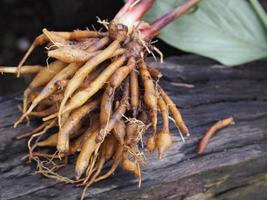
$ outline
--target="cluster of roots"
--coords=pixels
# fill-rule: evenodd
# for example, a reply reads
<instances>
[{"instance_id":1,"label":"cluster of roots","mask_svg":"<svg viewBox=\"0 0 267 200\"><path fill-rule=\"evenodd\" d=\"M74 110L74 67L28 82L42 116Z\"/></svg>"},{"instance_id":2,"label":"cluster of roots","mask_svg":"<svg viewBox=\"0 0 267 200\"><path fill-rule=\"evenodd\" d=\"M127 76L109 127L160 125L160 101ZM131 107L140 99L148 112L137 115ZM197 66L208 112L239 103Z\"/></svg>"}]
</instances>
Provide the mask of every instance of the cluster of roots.
<instances>
[{"instance_id":1,"label":"cluster of roots","mask_svg":"<svg viewBox=\"0 0 267 200\"><path fill-rule=\"evenodd\" d=\"M147 148L150 152L157 151L160 159L172 144L172 138L169 128L169 119L173 120L181 133L189 136L189 132L175 104L158 84L158 80L162 76L160 72L148 66L145 61L146 55L156 49L149 42L141 40L138 30L134 30L128 33L127 27L121 24L109 23L107 32L94 31L54 32L44 29L43 34L36 38L33 44L16 70L17 74L38 73L24 92L24 101L21 109L22 115L15 125L16 126L24 120L39 118L44 122L32 132L17 137L22 138L28 137L29 159L37 161L38 171L48 177L71 183L82 185L86 188L94 183L109 177L119 166L135 175L141 184L141 167L145 162L142 148ZM55 60L46 67L24 65L25 61L35 46L47 44L48 57ZM58 174L57 170L66 166L69 157L75 155L75 173L66 178ZM157 130L158 112L162 119L163 125L161 129ZM110 162L109 169L102 170Z\"/></svg>"}]
</instances>

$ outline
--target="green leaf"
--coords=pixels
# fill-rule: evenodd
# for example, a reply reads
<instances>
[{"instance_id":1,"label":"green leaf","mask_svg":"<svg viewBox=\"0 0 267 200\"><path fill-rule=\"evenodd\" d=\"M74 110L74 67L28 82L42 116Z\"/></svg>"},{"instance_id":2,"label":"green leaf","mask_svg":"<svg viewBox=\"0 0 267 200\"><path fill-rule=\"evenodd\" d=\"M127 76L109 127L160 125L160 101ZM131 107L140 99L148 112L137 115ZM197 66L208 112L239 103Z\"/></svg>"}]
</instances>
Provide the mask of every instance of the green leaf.
<instances>
[{"instance_id":1,"label":"green leaf","mask_svg":"<svg viewBox=\"0 0 267 200\"><path fill-rule=\"evenodd\" d=\"M198 9L178 19L164 28L159 36L163 40L169 44L184 51L191 52L217 60L227 65L237 65L255 60L262 59L267 57L267 35L262 24L248 1L244 0L203 0L199 5ZM181 4L184 0L156 0L152 8L145 18L146 21L150 22Z\"/></svg>"},{"instance_id":2,"label":"green leaf","mask_svg":"<svg viewBox=\"0 0 267 200\"><path fill-rule=\"evenodd\" d=\"M267 30L267 14L261 5L258 0L250 0L250 2L255 11L258 15L260 19Z\"/></svg>"}]
</instances>

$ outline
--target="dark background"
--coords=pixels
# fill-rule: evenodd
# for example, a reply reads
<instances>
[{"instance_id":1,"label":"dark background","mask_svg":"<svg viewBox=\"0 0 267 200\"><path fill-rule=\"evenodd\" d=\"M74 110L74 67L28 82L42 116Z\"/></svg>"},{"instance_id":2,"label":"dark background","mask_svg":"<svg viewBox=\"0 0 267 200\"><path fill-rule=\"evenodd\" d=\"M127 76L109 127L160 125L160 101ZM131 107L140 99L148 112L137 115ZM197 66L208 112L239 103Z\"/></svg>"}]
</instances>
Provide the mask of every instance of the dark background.
<instances>
[{"instance_id":1,"label":"dark background","mask_svg":"<svg viewBox=\"0 0 267 200\"><path fill-rule=\"evenodd\" d=\"M93 24L97 29L100 25L96 23L96 15L102 19L112 20L116 13L123 5L123 0L0 0L0 65L16 66L35 37L40 34L43 28L47 28L48 30L63 31L71 31L74 29L79 29L92 28ZM10 94L16 92L25 87L25 83L30 79L27 76L16 80L14 75L6 75L0 77L0 96ZM27 62L29 64L45 64L46 57L43 46L36 50ZM185 54L160 41L156 44L164 53L165 56L178 55ZM267 0L262 0L263 5L267 8Z\"/></svg>"}]
</instances>

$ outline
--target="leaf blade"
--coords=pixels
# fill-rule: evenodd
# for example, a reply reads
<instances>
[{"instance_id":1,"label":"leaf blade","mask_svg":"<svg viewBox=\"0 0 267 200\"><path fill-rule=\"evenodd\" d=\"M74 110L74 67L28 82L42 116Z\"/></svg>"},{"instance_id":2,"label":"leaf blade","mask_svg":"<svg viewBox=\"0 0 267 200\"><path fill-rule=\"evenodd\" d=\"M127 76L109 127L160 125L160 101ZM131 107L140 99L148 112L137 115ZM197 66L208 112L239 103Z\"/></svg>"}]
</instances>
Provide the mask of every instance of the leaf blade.
<instances>
[{"instance_id":1,"label":"leaf blade","mask_svg":"<svg viewBox=\"0 0 267 200\"><path fill-rule=\"evenodd\" d=\"M198 54L215 59L227 65L237 65L259 59L265 58L267 55L267 37L264 28L258 19L255 13L247 1L241 0L231 1L233 0L203 0L196 12L183 16L163 29L159 37L169 44L182 50ZM154 19L171 10L182 2L182 0L169 0L163 1L157 0L151 10L146 17L146 20L151 21Z\"/></svg>"}]
</instances>

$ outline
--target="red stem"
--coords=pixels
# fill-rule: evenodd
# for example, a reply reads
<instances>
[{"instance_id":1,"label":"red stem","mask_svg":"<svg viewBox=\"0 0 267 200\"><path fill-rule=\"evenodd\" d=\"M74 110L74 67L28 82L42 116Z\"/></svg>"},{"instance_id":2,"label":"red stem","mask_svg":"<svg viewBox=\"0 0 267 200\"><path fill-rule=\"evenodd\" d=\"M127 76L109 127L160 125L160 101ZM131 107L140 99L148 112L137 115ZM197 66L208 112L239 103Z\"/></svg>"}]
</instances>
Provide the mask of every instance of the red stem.
<instances>
[{"instance_id":1,"label":"red stem","mask_svg":"<svg viewBox=\"0 0 267 200\"><path fill-rule=\"evenodd\" d=\"M115 20L120 18L122 16L127 12L129 11L127 10L129 10L131 6L136 0L128 0L116 15L114 19L115 19Z\"/></svg>"},{"instance_id":2,"label":"red stem","mask_svg":"<svg viewBox=\"0 0 267 200\"><path fill-rule=\"evenodd\" d=\"M149 27L147 27L142 30L141 30L143 37L145 40L149 40L151 39L158 34L160 30L173 21L179 17L183 15L194 6L198 4L201 0L188 0L188 1L178 7L174 10L166 14L152 22Z\"/></svg>"},{"instance_id":3,"label":"red stem","mask_svg":"<svg viewBox=\"0 0 267 200\"><path fill-rule=\"evenodd\" d=\"M138 3L135 6L131 7L132 3L132 0L130 0L129 4L128 5L128 1L125 5L115 18L114 20L115 20L119 23L123 24L129 27L130 28L132 28L134 24L142 18L146 12L150 9L154 2L154 0L142 0Z\"/></svg>"}]
</instances>

